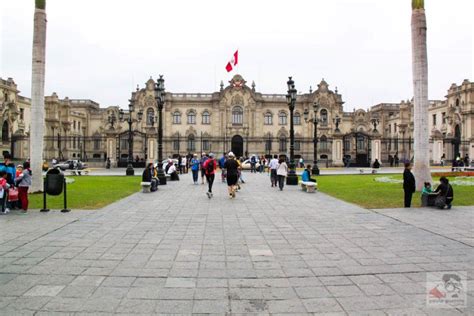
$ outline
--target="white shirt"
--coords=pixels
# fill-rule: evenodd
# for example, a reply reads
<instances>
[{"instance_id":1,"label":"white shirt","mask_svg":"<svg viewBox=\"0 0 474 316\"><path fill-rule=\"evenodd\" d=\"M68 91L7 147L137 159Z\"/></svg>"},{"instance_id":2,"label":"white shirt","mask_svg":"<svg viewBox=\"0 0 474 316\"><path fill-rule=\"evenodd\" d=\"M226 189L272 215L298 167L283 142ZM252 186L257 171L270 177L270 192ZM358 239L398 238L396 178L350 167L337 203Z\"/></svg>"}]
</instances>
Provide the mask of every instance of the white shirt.
<instances>
[{"instance_id":1,"label":"white shirt","mask_svg":"<svg viewBox=\"0 0 474 316\"><path fill-rule=\"evenodd\" d=\"M173 163L168 170L168 174L173 174L171 173L176 172L176 167Z\"/></svg>"},{"instance_id":2,"label":"white shirt","mask_svg":"<svg viewBox=\"0 0 474 316\"><path fill-rule=\"evenodd\" d=\"M276 170L278 167L279 166L278 159L273 158L269 163L268 167L271 169Z\"/></svg>"},{"instance_id":3,"label":"white shirt","mask_svg":"<svg viewBox=\"0 0 474 316\"><path fill-rule=\"evenodd\" d=\"M284 162L282 163L278 166L277 173L277 175L281 175L286 177L288 172L288 168L286 163Z\"/></svg>"},{"instance_id":4,"label":"white shirt","mask_svg":"<svg viewBox=\"0 0 474 316\"><path fill-rule=\"evenodd\" d=\"M184 166L186 165L186 157L183 157L182 160L181 165Z\"/></svg>"}]
</instances>

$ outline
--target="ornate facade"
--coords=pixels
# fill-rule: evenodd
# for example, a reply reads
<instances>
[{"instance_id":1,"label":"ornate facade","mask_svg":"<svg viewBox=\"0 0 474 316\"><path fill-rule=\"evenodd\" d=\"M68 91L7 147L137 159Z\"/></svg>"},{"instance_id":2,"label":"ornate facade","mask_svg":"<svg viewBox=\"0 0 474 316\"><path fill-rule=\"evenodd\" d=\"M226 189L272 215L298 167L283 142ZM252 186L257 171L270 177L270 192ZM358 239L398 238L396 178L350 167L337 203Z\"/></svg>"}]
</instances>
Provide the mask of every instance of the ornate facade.
<instances>
[{"instance_id":1,"label":"ornate facade","mask_svg":"<svg viewBox=\"0 0 474 316\"><path fill-rule=\"evenodd\" d=\"M225 87L223 82L219 91L208 94L167 92L163 111L164 145L163 149L164 157L193 152L214 152L219 154L232 150L238 155L289 154L289 125L290 115L284 94L264 94L257 92L255 82L249 86L242 76L236 74ZM318 103L317 116L319 120L317 133L318 155L319 163L331 166L343 166L343 157L349 157L354 165L365 165L377 159L386 162L389 156L397 153L400 159L410 159L413 155L413 106L409 100L394 104L384 103L372 106L369 110L358 109L351 112L344 112L342 95L331 89L323 79L314 91L298 94L294 114L295 144L295 157L302 157L307 161L313 161L313 144L314 124L304 119L313 116L313 105ZM128 158L128 126L126 122L110 121L111 117L119 118L119 107L113 106L102 108L92 100L61 98L54 94L45 98L46 114L45 131L45 158L73 159L78 158L102 165L107 156L115 165ZM431 161L437 165L444 153L447 161L453 159L456 154L474 156L474 83L464 79L461 85L452 84L444 100L432 101L430 105ZM12 78L6 80L0 79L0 101L2 117L2 150L12 152L16 159L28 158L29 146L30 99L21 96ZM157 108L154 96L155 80L149 79L144 87L133 92L131 98L136 109L143 112L143 119L139 122L133 114L133 157L144 161L157 160Z\"/></svg>"}]
</instances>

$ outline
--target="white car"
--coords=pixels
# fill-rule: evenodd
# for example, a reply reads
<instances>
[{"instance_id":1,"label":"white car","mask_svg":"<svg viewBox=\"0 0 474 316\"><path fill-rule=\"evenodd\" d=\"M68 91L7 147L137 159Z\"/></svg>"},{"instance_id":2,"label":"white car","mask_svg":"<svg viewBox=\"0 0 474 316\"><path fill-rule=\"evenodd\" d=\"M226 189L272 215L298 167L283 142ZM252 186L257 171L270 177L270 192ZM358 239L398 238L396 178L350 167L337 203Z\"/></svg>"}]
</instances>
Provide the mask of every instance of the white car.
<instances>
[{"instance_id":1,"label":"white car","mask_svg":"<svg viewBox=\"0 0 474 316\"><path fill-rule=\"evenodd\" d=\"M250 170L251 168L251 164L250 159L249 159L245 160L245 161L241 163L241 166L243 170ZM256 164L256 168L257 170L260 166L260 162L258 158L255 160L257 161Z\"/></svg>"},{"instance_id":2,"label":"white car","mask_svg":"<svg viewBox=\"0 0 474 316\"><path fill-rule=\"evenodd\" d=\"M162 166L163 170L166 170L166 167L168 164L169 159L166 159L162 161ZM171 159L178 170L178 165L179 161L176 159ZM157 164L155 164L155 167L157 167Z\"/></svg>"}]
</instances>

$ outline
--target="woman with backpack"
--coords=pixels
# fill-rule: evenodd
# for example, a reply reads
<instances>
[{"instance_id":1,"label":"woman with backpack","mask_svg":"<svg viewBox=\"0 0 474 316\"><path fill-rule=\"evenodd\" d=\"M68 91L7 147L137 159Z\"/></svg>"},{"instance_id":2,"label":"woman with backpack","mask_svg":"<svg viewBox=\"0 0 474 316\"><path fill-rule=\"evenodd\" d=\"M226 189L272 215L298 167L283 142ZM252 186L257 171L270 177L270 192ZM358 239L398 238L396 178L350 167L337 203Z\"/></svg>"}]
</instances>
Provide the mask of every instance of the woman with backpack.
<instances>
[{"instance_id":1,"label":"woman with backpack","mask_svg":"<svg viewBox=\"0 0 474 316\"><path fill-rule=\"evenodd\" d=\"M32 183L32 172L30 168L30 164L28 161L23 164L23 171L17 179L16 177L15 183L18 188L18 196L21 204L22 212L26 213L28 209L28 190Z\"/></svg>"},{"instance_id":2,"label":"woman with backpack","mask_svg":"<svg viewBox=\"0 0 474 316\"><path fill-rule=\"evenodd\" d=\"M213 153L209 153L209 158L205 161L203 166L208 184L208 192L206 193L209 199L213 196L212 189L213 184L215 177L215 173L217 166L216 160L214 159L214 155Z\"/></svg>"}]
</instances>

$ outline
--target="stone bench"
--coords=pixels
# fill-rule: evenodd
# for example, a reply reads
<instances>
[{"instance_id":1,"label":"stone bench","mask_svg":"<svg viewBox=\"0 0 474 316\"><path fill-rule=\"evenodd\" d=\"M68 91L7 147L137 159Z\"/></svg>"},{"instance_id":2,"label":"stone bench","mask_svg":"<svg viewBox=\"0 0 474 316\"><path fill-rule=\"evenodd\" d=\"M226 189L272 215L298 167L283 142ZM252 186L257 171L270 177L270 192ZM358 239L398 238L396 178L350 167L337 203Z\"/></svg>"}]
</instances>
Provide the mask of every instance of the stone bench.
<instances>
[{"instance_id":1,"label":"stone bench","mask_svg":"<svg viewBox=\"0 0 474 316\"><path fill-rule=\"evenodd\" d=\"M375 174L379 171L378 170L377 168L360 168L358 169L360 173L360 174L369 173Z\"/></svg>"},{"instance_id":2,"label":"stone bench","mask_svg":"<svg viewBox=\"0 0 474 316\"><path fill-rule=\"evenodd\" d=\"M316 191L317 187L317 183L313 182L306 182L302 181L300 182L302 190L308 193L314 193Z\"/></svg>"},{"instance_id":3,"label":"stone bench","mask_svg":"<svg viewBox=\"0 0 474 316\"><path fill-rule=\"evenodd\" d=\"M70 170L70 174L71 176L75 176L88 175L89 174L89 170L87 169L77 170L79 169L72 169L74 170Z\"/></svg>"},{"instance_id":4,"label":"stone bench","mask_svg":"<svg viewBox=\"0 0 474 316\"><path fill-rule=\"evenodd\" d=\"M151 193L151 182L141 182L142 192L145 193Z\"/></svg>"}]
</instances>

